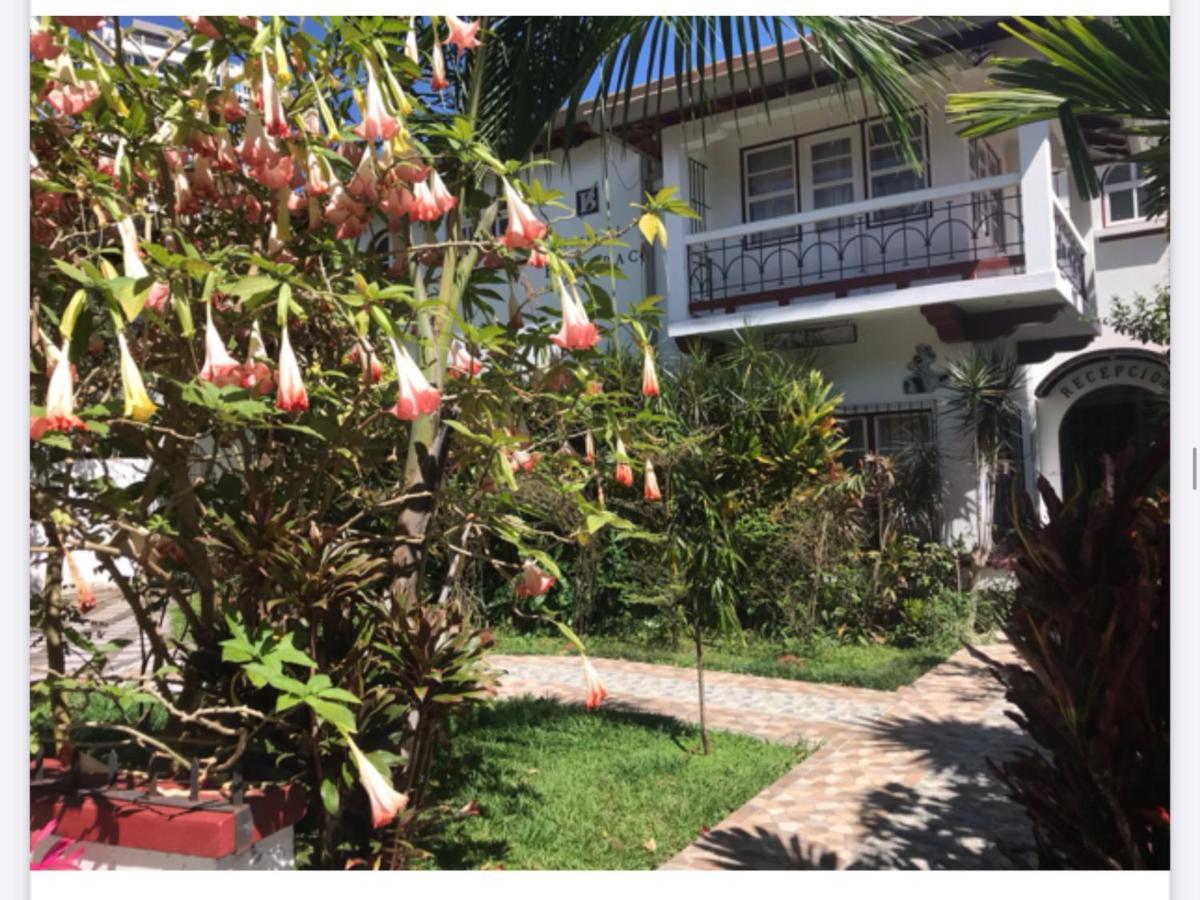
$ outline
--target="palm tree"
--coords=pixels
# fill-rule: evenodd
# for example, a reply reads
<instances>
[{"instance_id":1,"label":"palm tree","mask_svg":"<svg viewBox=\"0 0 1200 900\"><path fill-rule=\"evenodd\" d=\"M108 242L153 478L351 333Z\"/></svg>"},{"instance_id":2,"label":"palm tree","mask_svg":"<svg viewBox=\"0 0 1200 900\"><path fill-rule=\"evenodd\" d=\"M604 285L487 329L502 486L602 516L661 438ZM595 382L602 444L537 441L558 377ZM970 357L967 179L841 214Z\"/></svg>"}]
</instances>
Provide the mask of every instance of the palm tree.
<instances>
[{"instance_id":1,"label":"palm tree","mask_svg":"<svg viewBox=\"0 0 1200 900\"><path fill-rule=\"evenodd\" d=\"M1013 449L1014 427L1021 410L1020 397L1024 384L1024 376L1018 363L1001 348L976 348L970 354L949 364L946 370L950 410L958 417L958 432L971 443L971 458L977 482L976 523L976 554L981 564L992 547L995 479L1001 463Z\"/></svg>"},{"instance_id":2,"label":"palm tree","mask_svg":"<svg viewBox=\"0 0 1200 900\"><path fill-rule=\"evenodd\" d=\"M850 82L857 79L866 96L873 98L910 156L910 117L919 80L934 71L924 49L936 40L922 26L873 17L807 16L749 16L571 17L505 16L485 20L484 29L496 37L463 60L461 104L479 133L505 158L524 158L560 125L564 146L569 146L584 95L597 75L599 82L594 104L619 117L612 125L622 129L633 117L658 117L664 94L672 90L679 108L695 119L712 112L713 100L721 90L754 92L770 110L765 73L764 44L773 46L785 85L789 77L783 44L789 35L801 35L806 80L814 86L823 78L832 78L847 99ZM651 87L635 105L631 99L639 76ZM724 59L735 63L719 73L713 63ZM665 74L671 65L678 78Z\"/></svg>"},{"instance_id":3,"label":"palm tree","mask_svg":"<svg viewBox=\"0 0 1200 900\"><path fill-rule=\"evenodd\" d=\"M1055 119L1060 123L1075 182L1087 197L1097 197L1101 189L1094 165L1111 162L1136 162L1145 165L1147 207L1151 215L1165 214L1169 207L1170 73L1170 25L1168 16L1117 16L1110 22L1094 17L1048 18L1044 26L1017 16L1023 31L1001 25L1038 54L1035 58L998 58L990 61L997 68L991 78L1001 89L948 96L947 109L952 120L964 126L959 133L965 137L987 136L1032 122ZM1130 137L1143 138L1150 146L1138 152L1130 147Z\"/></svg>"}]
</instances>

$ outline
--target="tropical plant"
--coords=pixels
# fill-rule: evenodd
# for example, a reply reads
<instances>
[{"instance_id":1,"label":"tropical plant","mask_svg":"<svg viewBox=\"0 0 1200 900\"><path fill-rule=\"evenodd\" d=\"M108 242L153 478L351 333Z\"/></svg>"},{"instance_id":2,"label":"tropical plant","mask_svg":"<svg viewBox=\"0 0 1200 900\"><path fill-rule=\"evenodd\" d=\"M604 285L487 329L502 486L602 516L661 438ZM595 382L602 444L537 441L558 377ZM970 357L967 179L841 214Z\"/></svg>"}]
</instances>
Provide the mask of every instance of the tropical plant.
<instances>
[{"instance_id":1,"label":"tropical plant","mask_svg":"<svg viewBox=\"0 0 1200 900\"><path fill-rule=\"evenodd\" d=\"M836 429L833 414L840 400L818 371L800 367L745 339L731 351L718 355L692 354L669 379L661 398L662 444L646 451L660 464L663 503L655 524L666 540L664 557L671 581L681 586L678 595L686 613L695 650L700 724L704 753L709 751L704 702L703 639L707 630L736 634L740 629L737 605L748 573L744 535L745 518L760 509L773 507L791 498L802 486L836 475L835 458L844 441Z\"/></svg>"},{"instance_id":2,"label":"tropical plant","mask_svg":"<svg viewBox=\"0 0 1200 900\"><path fill-rule=\"evenodd\" d=\"M1130 446L1114 461L1106 456L1104 485L1090 496L1080 491L1062 501L1043 478L1038 482L1049 520L1019 530L1020 546L1015 555L1017 597L1004 630L1021 659L1020 664L987 660L1018 712L1009 714L1039 746L993 766L1031 819L1042 866L1050 868L1115 869L1169 868L1170 862L1170 544L1169 503L1166 493L1151 487L1169 460L1169 431L1164 430L1148 452L1139 455Z\"/></svg>"},{"instance_id":3,"label":"tropical plant","mask_svg":"<svg viewBox=\"0 0 1200 900\"><path fill-rule=\"evenodd\" d=\"M1128 302L1114 296L1110 309L1110 313L1104 323L1118 333L1144 344L1153 344L1164 348L1163 359L1169 362L1170 328L1170 290L1159 286L1151 298L1137 292Z\"/></svg>"},{"instance_id":4,"label":"tropical plant","mask_svg":"<svg viewBox=\"0 0 1200 900\"><path fill-rule=\"evenodd\" d=\"M118 744L124 767L161 774L196 767L201 784L221 785L240 771L246 781L293 781L313 799L306 827L316 865L403 865L413 831L428 824L426 781L449 714L487 696L490 677L480 664L485 637L458 609L465 558L485 561L520 601L545 595L559 575L554 550L633 525L606 506L599 470L559 448L618 431L640 447L655 418L618 389L594 394L590 383L619 383L620 356L603 348L628 329L643 339L656 317L653 297L618 318L602 285L610 268L592 252L682 207L668 191L647 199L627 225L563 240L542 220L560 204L518 161L503 161L480 136L472 114L453 115L425 88L441 78L443 25L460 51L473 46L476 28L450 16L420 30L396 19L337 17L303 24L281 17L196 17L177 37L179 63L143 65L133 58L114 18L112 47L95 34L104 16L41 20L31 39L31 517L41 534L31 551L49 570L31 611L49 646L49 668L33 687L51 708L34 719L33 743ZM80 627L93 599L81 550L93 554L130 610L146 648L139 673L113 667L113 646L94 646ZM68 700L89 694L117 702L130 715L110 724L85 716ZM547 495L564 513L557 528L542 527ZM160 628L170 609L179 628ZM69 607L68 574L79 609Z\"/></svg>"},{"instance_id":5,"label":"tropical plant","mask_svg":"<svg viewBox=\"0 0 1200 900\"><path fill-rule=\"evenodd\" d=\"M1038 121L1056 120L1061 127L1074 181L1084 196L1097 197L1101 190L1095 167L1099 163L1132 161L1146 166L1145 205L1151 215L1166 215L1170 207L1170 20L1168 16L1114 16L1111 22L1099 17L1047 17L1044 25L1016 16L1020 30L1004 23L1000 26L1035 52L1032 57L991 59L991 79L1001 89L948 96L946 108L952 120L963 126L959 133L967 137L986 136ZM1136 141L1144 141L1147 146L1138 150Z\"/></svg>"},{"instance_id":6,"label":"tropical plant","mask_svg":"<svg viewBox=\"0 0 1200 900\"><path fill-rule=\"evenodd\" d=\"M967 355L951 362L946 369L950 411L957 417L957 430L971 446L971 460L976 479L976 554L980 561L985 560L992 545L996 478L1000 465L1014 453L1024 376L1019 365L1002 347L975 347Z\"/></svg>"}]
</instances>

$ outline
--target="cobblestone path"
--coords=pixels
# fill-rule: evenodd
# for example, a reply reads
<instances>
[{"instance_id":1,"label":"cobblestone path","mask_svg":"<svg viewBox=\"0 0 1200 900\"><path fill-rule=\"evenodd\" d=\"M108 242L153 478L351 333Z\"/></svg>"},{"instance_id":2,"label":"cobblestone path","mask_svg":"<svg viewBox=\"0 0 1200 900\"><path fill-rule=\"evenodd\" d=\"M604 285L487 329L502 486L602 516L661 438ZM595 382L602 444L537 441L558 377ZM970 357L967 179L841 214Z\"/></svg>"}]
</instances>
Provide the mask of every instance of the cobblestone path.
<instances>
[{"instance_id":1,"label":"cobblestone path","mask_svg":"<svg viewBox=\"0 0 1200 900\"><path fill-rule=\"evenodd\" d=\"M801 739L821 744L815 753L667 862L664 869L936 868L1011 868L1029 865L1032 840L1023 811L1010 801L986 765L1021 748L1024 738L1003 712L1007 708L1000 689L983 666L963 649L904 689L892 692L711 672L705 674L709 726L793 744ZM695 672L682 668L595 658L593 662L609 693L608 705L696 721ZM577 657L494 656L489 659L501 671L500 696L536 695L579 703L583 696L583 672ZM1004 644L981 648L993 657L1012 659L1011 649Z\"/></svg>"}]
</instances>

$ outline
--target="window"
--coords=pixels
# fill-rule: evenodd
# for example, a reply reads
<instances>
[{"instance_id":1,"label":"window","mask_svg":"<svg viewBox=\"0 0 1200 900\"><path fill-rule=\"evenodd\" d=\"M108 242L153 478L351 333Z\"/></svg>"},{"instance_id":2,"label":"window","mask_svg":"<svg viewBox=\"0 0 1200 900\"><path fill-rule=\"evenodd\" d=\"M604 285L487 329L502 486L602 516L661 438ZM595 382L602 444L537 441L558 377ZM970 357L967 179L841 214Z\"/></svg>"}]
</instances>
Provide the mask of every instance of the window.
<instances>
[{"instance_id":1,"label":"window","mask_svg":"<svg viewBox=\"0 0 1200 900\"><path fill-rule=\"evenodd\" d=\"M743 158L745 209L745 221L752 223L793 214L799 210L797 190L795 143L791 140L746 151ZM759 243L795 237L797 229L793 227L770 230L746 237L747 243Z\"/></svg>"},{"instance_id":2,"label":"window","mask_svg":"<svg viewBox=\"0 0 1200 900\"><path fill-rule=\"evenodd\" d=\"M830 139L814 142L810 146L811 205L814 210L853 203L855 199L855 172L853 138L847 135ZM854 218L850 216L820 222L817 226L819 230L853 225Z\"/></svg>"},{"instance_id":3,"label":"window","mask_svg":"<svg viewBox=\"0 0 1200 900\"><path fill-rule=\"evenodd\" d=\"M910 121L913 149L921 164L921 171L906 161L900 142L883 122L868 123L866 127L868 152L869 195L873 198L907 193L925 188L928 165L923 116L914 116ZM929 214L929 204L913 204L879 211L873 215L872 222L876 224Z\"/></svg>"},{"instance_id":4,"label":"window","mask_svg":"<svg viewBox=\"0 0 1200 900\"><path fill-rule=\"evenodd\" d=\"M851 413L844 416L841 422L842 432L847 441L843 449L843 462L849 468L855 467L864 456L869 453L895 457L910 447L931 443L934 439L932 410L923 408L891 411Z\"/></svg>"},{"instance_id":5,"label":"window","mask_svg":"<svg viewBox=\"0 0 1200 900\"><path fill-rule=\"evenodd\" d=\"M689 205L699 218L690 220L690 233L699 233L707 230L707 166L697 160L689 158L688 162L689 176Z\"/></svg>"},{"instance_id":6,"label":"window","mask_svg":"<svg viewBox=\"0 0 1200 900\"><path fill-rule=\"evenodd\" d=\"M1104 177L1104 202L1105 224L1111 224L1145 218L1145 185L1146 173L1144 164L1124 163L1110 167Z\"/></svg>"}]
</instances>

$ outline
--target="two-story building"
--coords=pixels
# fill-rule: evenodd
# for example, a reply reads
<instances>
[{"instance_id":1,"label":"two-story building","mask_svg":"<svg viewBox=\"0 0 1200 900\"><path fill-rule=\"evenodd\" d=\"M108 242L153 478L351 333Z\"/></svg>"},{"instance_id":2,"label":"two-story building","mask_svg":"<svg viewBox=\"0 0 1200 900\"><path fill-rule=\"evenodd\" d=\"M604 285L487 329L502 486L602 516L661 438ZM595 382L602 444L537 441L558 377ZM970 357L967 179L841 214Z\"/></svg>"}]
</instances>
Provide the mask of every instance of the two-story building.
<instances>
[{"instance_id":1,"label":"two-story building","mask_svg":"<svg viewBox=\"0 0 1200 900\"><path fill-rule=\"evenodd\" d=\"M626 254L621 295L664 294L666 315L659 348L664 357L700 342L727 344L747 328L783 349L805 350L845 398L841 411L850 454L896 453L912 443L934 443L944 484L943 536L972 538L976 490L968 443L960 433L944 385L944 366L979 345L1000 347L1021 365L1025 377L1013 474L1031 495L1039 472L1061 492L1078 471L1095 484L1101 456L1148 432L1154 395L1166 395L1167 371L1157 350L1116 334L1103 324L1112 300L1168 286L1168 246L1164 223L1143 216L1137 170L1130 163L1104 167L1104 196L1086 200L1073 184L1058 123L1034 123L988 139L962 140L944 113L946 93L986 89L989 57L1022 55L1025 46L998 28L999 19L976 17L972 29L945 33L951 52L940 46L941 86L912 111L918 165L911 164L869 101L813 78L798 40L785 45L785 67L764 50L765 86L734 65L734 90L720 62L705 117L680 108L669 80L655 119L633 124L625 143L589 119L591 136L570 151L571 164L550 180L574 202L581 225L628 219L628 199L674 184L700 217L669 221L667 250L639 247Z\"/></svg>"}]
</instances>

